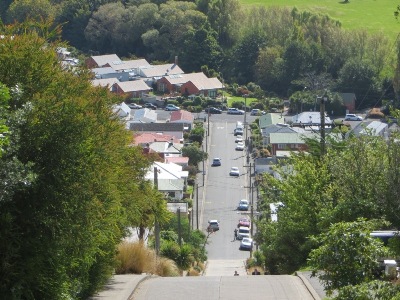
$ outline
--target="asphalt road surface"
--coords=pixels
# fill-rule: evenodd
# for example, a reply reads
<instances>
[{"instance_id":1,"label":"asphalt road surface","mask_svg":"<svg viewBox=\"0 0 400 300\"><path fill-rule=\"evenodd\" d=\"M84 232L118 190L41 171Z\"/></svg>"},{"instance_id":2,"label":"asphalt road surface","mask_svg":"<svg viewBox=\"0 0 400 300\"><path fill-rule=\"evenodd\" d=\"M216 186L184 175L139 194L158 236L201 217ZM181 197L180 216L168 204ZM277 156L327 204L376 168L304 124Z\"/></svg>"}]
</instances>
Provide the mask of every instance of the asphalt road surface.
<instances>
[{"instance_id":1,"label":"asphalt road surface","mask_svg":"<svg viewBox=\"0 0 400 300\"><path fill-rule=\"evenodd\" d=\"M197 277L153 278L141 282L130 299L141 300L159 299L188 300L204 300L267 299L291 300L296 299L314 299L309 291L299 277L288 275L275 276L271 275L252 276L245 273L245 260L250 257L250 252L239 250L240 242L234 240L234 230L243 213L236 210L240 199L247 199L251 202L250 179L246 162L246 151L236 151L233 131L236 125L236 121L244 121L244 116L222 114L220 115L211 115L204 126L210 129L207 138L207 144L209 159L204 165L205 176L204 186L199 182L201 197L199 205L200 215L199 229L206 231L207 223L209 219L217 219L220 223L220 230L210 235L206 247L208 254L208 261L204 276ZM240 171L240 177L233 177L228 174L231 167L238 167ZM222 165L217 167L210 167L213 157L221 158ZM246 118L249 124L254 118L247 114ZM232 276L235 270L239 272L240 276Z\"/></svg>"}]
</instances>

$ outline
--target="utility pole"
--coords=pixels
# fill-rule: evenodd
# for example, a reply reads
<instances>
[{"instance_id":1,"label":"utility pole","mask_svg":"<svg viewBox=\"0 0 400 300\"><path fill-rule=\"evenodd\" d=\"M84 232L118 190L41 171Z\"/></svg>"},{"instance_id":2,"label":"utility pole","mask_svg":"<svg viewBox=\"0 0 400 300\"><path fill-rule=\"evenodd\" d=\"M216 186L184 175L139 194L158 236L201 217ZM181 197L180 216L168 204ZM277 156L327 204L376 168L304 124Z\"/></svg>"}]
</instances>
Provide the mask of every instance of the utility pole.
<instances>
[{"instance_id":1,"label":"utility pole","mask_svg":"<svg viewBox=\"0 0 400 300\"><path fill-rule=\"evenodd\" d=\"M321 156L324 156L326 152L325 133L325 104L328 100L327 92L325 90L325 92L324 96L320 97L319 96L320 104L320 121L321 125L320 132L320 146Z\"/></svg>"},{"instance_id":2,"label":"utility pole","mask_svg":"<svg viewBox=\"0 0 400 300\"><path fill-rule=\"evenodd\" d=\"M178 243L181 248L181 238L182 240L181 235L181 213L180 208L179 206L177 210L178 224Z\"/></svg>"},{"instance_id":3,"label":"utility pole","mask_svg":"<svg viewBox=\"0 0 400 300\"><path fill-rule=\"evenodd\" d=\"M198 188L198 184L196 184L196 228L198 231L199 227L199 199Z\"/></svg>"},{"instance_id":4,"label":"utility pole","mask_svg":"<svg viewBox=\"0 0 400 300\"><path fill-rule=\"evenodd\" d=\"M160 245L160 230L158 220L156 215L155 217L155 246L156 254L159 255ZM158 171L157 167L154 167L154 186L157 191L158 189Z\"/></svg>"},{"instance_id":5,"label":"utility pole","mask_svg":"<svg viewBox=\"0 0 400 300\"><path fill-rule=\"evenodd\" d=\"M208 110L207 114L208 114L207 118L208 122L207 127L207 136L209 136L210 128L210 114L211 116L209 109L210 109L209 106L207 106Z\"/></svg>"},{"instance_id":6,"label":"utility pole","mask_svg":"<svg viewBox=\"0 0 400 300\"><path fill-rule=\"evenodd\" d=\"M203 151L202 155L203 153L202 164L202 178L203 186L204 188L205 182L205 168L204 153L204 146L202 143L202 153Z\"/></svg>"}]
</instances>

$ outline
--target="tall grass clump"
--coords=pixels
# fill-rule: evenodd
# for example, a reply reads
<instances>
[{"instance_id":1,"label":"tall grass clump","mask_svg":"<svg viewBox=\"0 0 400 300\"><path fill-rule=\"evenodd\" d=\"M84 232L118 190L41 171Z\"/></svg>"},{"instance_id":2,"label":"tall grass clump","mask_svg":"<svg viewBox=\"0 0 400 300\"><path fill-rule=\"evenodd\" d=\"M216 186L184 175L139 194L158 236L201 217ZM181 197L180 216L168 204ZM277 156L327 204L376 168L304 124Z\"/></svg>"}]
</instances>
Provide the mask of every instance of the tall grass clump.
<instances>
[{"instance_id":1,"label":"tall grass clump","mask_svg":"<svg viewBox=\"0 0 400 300\"><path fill-rule=\"evenodd\" d=\"M157 261L155 273L160 276L165 277L175 277L180 276L181 272L174 261L170 259L163 257L159 257Z\"/></svg>"},{"instance_id":2,"label":"tall grass clump","mask_svg":"<svg viewBox=\"0 0 400 300\"><path fill-rule=\"evenodd\" d=\"M116 256L117 266L115 270L115 274L135 274L148 273L166 277L179 276L179 269L173 260L157 256L155 251L146 247L143 242L122 242L118 247Z\"/></svg>"},{"instance_id":3,"label":"tall grass clump","mask_svg":"<svg viewBox=\"0 0 400 300\"><path fill-rule=\"evenodd\" d=\"M118 246L118 250L116 258L117 262L116 274L120 274L135 273L133 274L150 273L154 269L155 259L155 255L154 251L149 249L144 246L143 242L123 242Z\"/></svg>"}]
</instances>

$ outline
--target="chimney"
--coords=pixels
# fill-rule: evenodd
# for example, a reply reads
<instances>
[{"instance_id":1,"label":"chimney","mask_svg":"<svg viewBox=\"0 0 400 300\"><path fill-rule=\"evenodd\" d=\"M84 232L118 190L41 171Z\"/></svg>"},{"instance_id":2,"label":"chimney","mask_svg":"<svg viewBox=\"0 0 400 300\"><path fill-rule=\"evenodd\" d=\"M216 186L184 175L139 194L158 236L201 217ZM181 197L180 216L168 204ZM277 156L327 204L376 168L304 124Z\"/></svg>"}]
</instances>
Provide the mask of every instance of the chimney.
<instances>
[{"instance_id":1,"label":"chimney","mask_svg":"<svg viewBox=\"0 0 400 300\"><path fill-rule=\"evenodd\" d=\"M178 56L175 56L175 59L174 64L177 65L178 63Z\"/></svg>"}]
</instances>

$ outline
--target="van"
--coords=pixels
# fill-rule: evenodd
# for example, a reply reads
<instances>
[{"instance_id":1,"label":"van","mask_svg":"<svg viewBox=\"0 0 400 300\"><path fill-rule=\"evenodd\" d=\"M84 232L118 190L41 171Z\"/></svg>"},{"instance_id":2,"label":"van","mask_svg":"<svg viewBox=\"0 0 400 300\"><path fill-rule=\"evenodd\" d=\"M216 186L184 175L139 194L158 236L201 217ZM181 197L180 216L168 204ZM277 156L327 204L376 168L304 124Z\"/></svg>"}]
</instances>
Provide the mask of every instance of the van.
<instances>
[{"instance_id":1,"label":"van","mask_svg":"<svg viewBox=\"0 0 400 300\"><path fill-rule=\"evenodd\" d=\"M240 228L239 226L238 236L238 240L241 240L246 237L247 238L251 237L250 236L250 228L248 227L241 226Z\"/></svg>"}]
</instances>

